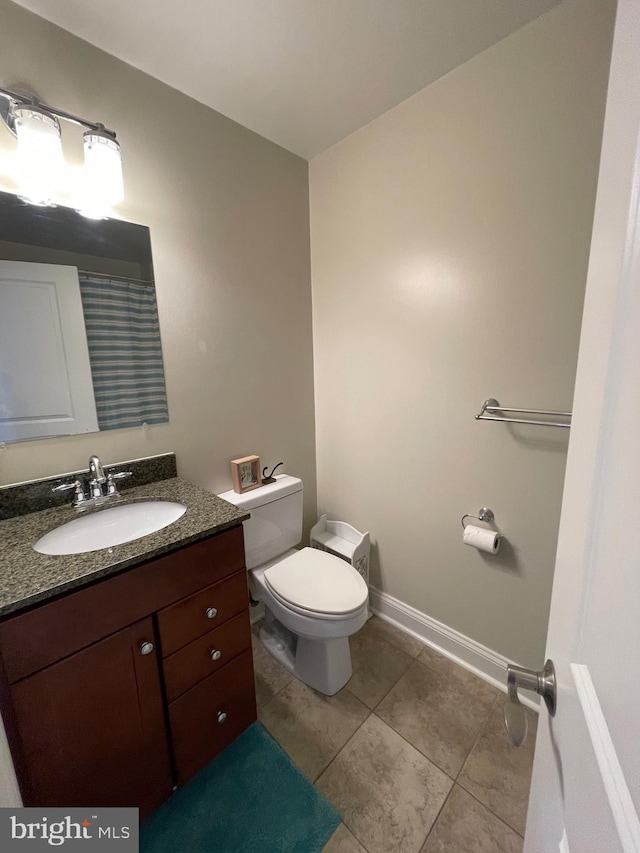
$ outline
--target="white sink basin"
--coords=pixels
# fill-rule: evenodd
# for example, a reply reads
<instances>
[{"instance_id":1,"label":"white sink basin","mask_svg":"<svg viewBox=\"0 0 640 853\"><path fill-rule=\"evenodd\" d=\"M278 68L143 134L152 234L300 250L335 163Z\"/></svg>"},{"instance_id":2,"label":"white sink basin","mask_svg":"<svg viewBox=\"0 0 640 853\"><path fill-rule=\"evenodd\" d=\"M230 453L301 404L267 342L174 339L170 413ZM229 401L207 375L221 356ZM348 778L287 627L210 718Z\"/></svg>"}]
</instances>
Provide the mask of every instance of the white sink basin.
<instances>
[{"instance_id":1,"label":"white sink basin","mask_svg":"<svg viewBox=\"0 0 640 853\"><path fill-rule=\"evenodd\" d=\"M42 536L33 547L38 552L50 555L62 555L84 553L95 551L132 541L167 527L182 516L186 512L186 508L182 503L166 501L151 500L100 509L87 515L76 518Z\"/></svg>"}]
</instances>

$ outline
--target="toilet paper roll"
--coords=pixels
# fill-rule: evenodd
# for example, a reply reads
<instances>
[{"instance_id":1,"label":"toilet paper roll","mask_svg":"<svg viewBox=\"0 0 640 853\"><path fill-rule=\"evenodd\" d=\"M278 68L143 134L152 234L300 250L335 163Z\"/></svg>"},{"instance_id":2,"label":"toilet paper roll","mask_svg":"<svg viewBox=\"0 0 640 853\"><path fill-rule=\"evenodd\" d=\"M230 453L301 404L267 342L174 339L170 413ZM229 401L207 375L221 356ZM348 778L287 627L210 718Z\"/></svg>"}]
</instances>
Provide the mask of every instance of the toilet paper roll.
<instances>
[{"instance_id":1,"label":"toilet paper roll","mask_svg":"<svg viewBox=\"0 0 640 853\"><path fill-rule=\"evenodd\" d=\"M463 543L484 552L495 554L499 549L502 535L491 530L485 529L472 525L467 525L464 530L463 537Z\"/></svg>"}]
</instances>

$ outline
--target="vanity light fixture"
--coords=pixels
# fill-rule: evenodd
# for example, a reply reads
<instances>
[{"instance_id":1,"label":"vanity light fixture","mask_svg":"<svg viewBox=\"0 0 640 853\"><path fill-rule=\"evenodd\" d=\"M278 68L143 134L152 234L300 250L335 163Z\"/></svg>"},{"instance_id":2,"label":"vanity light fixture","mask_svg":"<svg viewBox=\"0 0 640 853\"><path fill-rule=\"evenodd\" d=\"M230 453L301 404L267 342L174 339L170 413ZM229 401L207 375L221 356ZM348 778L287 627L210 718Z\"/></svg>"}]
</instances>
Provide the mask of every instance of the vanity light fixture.
<instances>
[{"instance_id":1,"label":"vanity light fixture","mask_svg":"<svg viewBox=\"0 0 640 853\"><path fill-rule=\"evenodd\" d=\"M99 125L98 129L85 131L83 135L84 147L84 171L85 193L81 211L84 215L94 218L103 218L113 205L124 199L124 191L120 147L114 136Z\"/></svg>"},{"instance_id":2,"label":"vanity light fixture","mask_svg":"<svg viewBox=\"0 0 640 853\"><path fill-rule=\"evenodd\" d=\"M64 166L60 119L84 127L84 172L82 180L82 195L78 202L80 212L92 218L103 218L109 215L112 205L122 200L124 196L120 149L115 132L106 128L103 124L91 122L62 110L40 103L37 97L22 95L0 87L0 117L18 142L18 165L21 196L25 201L39 205L54 205L56 189L61 185Z\"/></svg>"},{"instance_id":3,"label":"vanity light fixture","mask_svg":"<svg viewBox=\"0 0 640 853\"><path fill-rule=\"evenodd\" d=\"M18 168L23 197L30 202L37 205L50 205L56 188L59 183L64 165L61 137L60 123L54 115L34 104L29 105L16 105L12 111L15 124L15 131L18 141Z\"/></svg>"}]
</instances>

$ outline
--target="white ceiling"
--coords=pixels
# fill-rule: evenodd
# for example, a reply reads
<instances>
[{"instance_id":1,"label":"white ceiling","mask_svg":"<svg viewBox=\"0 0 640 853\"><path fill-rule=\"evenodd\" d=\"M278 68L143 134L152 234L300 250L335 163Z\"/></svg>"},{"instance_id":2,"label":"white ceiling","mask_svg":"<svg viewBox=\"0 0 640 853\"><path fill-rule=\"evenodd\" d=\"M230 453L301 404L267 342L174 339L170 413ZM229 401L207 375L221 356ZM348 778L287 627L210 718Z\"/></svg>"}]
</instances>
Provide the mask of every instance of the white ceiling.
<instances>
[{"instance_id":1,"label":"white ceiling","mask_svg":"<svg viewBox=\"0 0 640 853\"><path fill-rule=\"evenodd\" d=\"M92 0L16 0L21 5L286 148L309 159L557 4L558 0Z\"/></svg>"}]
</instances>

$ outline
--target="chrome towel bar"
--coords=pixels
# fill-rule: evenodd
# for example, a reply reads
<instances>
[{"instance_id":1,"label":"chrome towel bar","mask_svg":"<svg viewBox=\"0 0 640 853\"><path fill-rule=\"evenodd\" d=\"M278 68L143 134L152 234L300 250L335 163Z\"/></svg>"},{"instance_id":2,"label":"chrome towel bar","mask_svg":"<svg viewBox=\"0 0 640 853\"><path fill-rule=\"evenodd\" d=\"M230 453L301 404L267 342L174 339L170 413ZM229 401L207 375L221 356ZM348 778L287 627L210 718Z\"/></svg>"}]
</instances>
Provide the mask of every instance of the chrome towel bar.
<instances>
[{"instance_id":1,"label":"chrome towel bar","mask_svg":"<svg viewBox=\"0 0 640 853\"><path fill-rule=\"evenodd\" d=\"M570 428L572 413L568 412L529 409L501 406L495 398L488 398L483 404L480 413L475 415L475 420L486 420L510 423L550 426L564 428ZM563 422L543 420L535 420L498 416L494 413L501 413L506 412L533 415L538 415L544 417L567 418L568 422Z\"/></svg>"}]
</instances>

